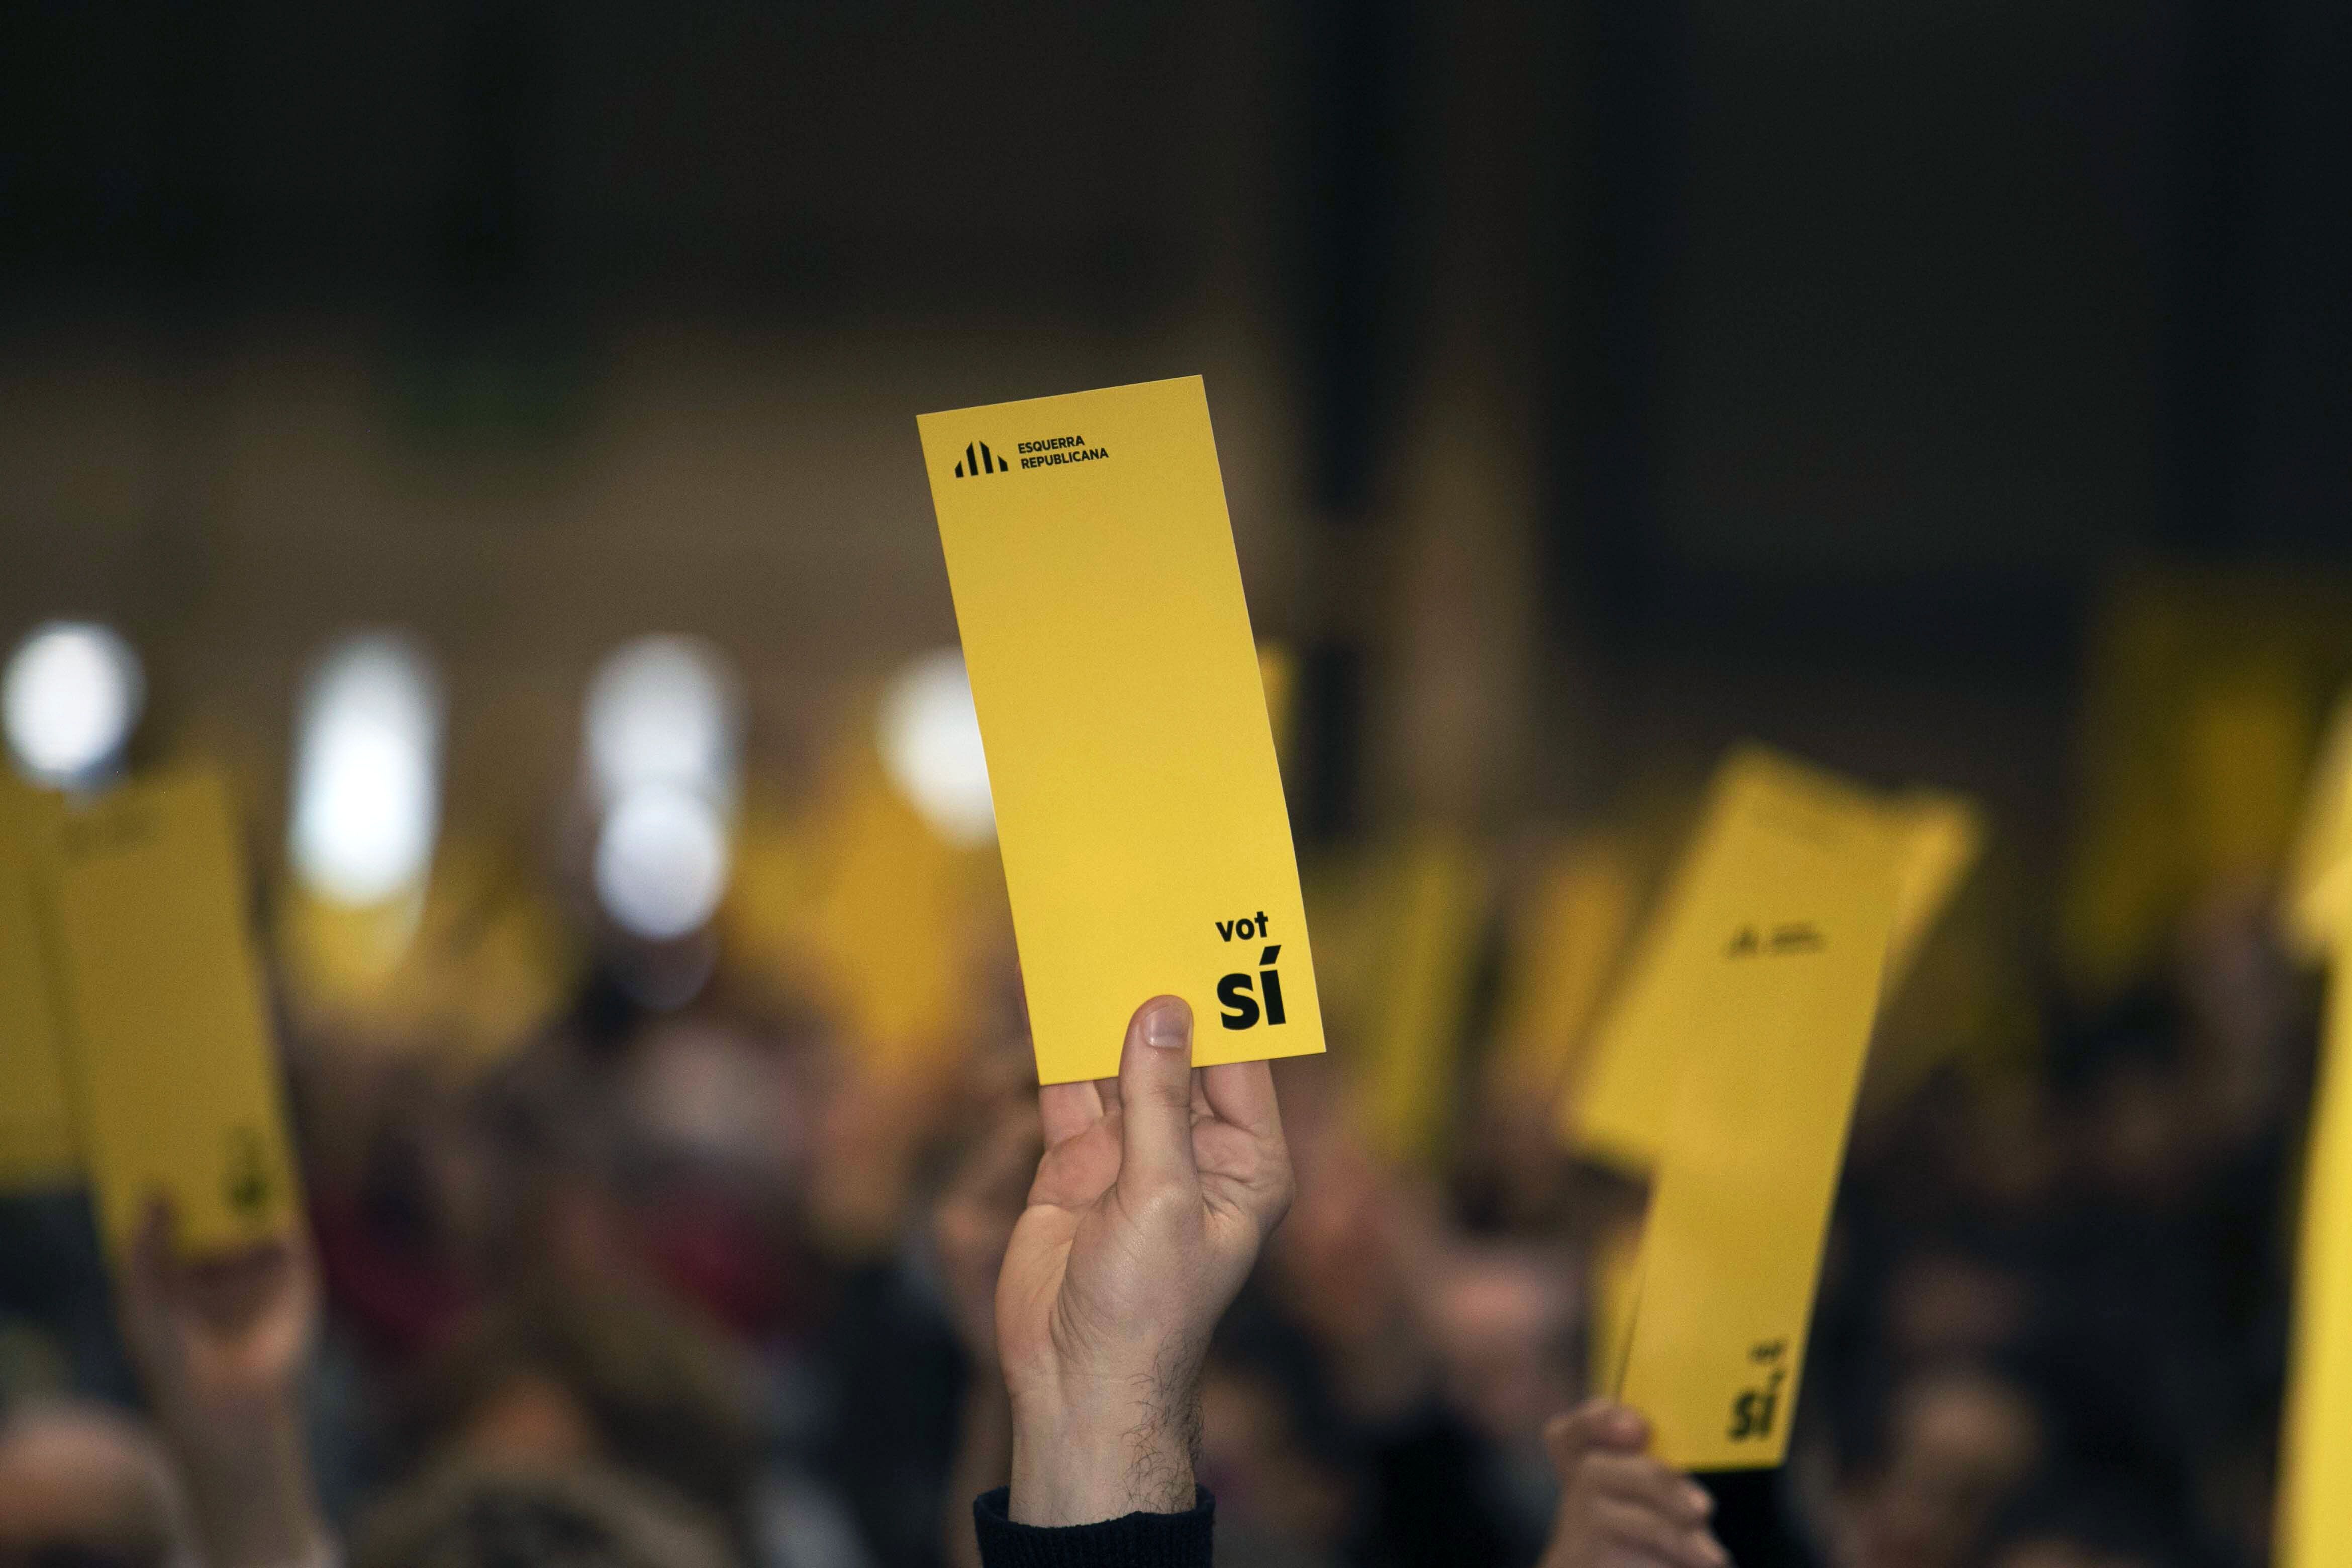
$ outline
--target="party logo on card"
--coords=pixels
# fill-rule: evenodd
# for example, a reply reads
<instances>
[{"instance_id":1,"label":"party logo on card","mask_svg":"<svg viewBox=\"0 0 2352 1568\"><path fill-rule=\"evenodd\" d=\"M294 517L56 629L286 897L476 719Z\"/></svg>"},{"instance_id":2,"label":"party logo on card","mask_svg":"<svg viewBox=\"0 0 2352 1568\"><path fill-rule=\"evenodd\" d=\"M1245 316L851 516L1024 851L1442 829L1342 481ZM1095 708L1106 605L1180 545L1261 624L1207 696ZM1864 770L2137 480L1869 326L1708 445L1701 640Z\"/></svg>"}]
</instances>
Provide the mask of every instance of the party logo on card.
<instances>
[{"instance_id":1,"label":"party logo on card","mask_svg":"<svg viewBox=\"0 0 2352 1568\"><path fill-rule=\"evenodd\" d=\"M964 459L954 468L954 477L960 479L1012 471L1010 464L995 457L985 442L967 444Z\"/></svg>"}]
</instances>

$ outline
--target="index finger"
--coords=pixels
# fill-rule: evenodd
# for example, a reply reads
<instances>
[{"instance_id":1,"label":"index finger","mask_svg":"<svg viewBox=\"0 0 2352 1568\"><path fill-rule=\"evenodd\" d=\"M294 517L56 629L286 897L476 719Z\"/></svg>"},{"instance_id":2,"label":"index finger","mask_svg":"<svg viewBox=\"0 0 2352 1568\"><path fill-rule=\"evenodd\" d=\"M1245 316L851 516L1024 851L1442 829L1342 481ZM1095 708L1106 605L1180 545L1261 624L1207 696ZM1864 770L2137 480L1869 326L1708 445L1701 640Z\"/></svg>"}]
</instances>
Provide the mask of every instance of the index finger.
<instances>
[{"instance_id":1,"label":"index finger","mask_svg":"<svg viewBox=\"0 0 2352 1568\"><path fill-rule=\"evenodd\" d=\"M1636 1454L1647 1447L1649 1426L1637 1411L1612 1401L1595 1398L1551 1419L1544 1429L1544 1440L1553 1464L1564 1483L1570 1479L1573 1469L1587 1454L1598 1450Z\"/></svg>"},{"instance_id":2,"label":"index finger","mask_svg":"<svg viewBox=\"0 0 2352 1568\"><path fill-rule=\"evenodd\" d=\"M1090 1080L1042 1085L1039 1090L1039 1106L1045 1144L1051 1149L1085 1131L1105 1114L1105 1107L1097 1086Z\"/></svg>"},{"instance_id":3,"label":"index finger","mask_svg":"<svg viewBox=\"0 0 2352 1568\"><path fill-rule=\"evenodd\" d=\"M1212 1066L1197 1069L1195 1077L1211 1110L1220 1120L1238 1127L1259 1139L1279 1139L1281 1131L1278 1104L1268 1062L1260 1060Z\"/></svg>"},{"instance_id":4,"label":"index finger","mask_svg":"<svg viewBox=\"0 0 2352 1568\"><path fill-rule=\"evenodd\" d=\"M130 1248L128 1275L140 1300L157 1302L171 1298L182 1273L177 1250L176 1214L169 1198L159 1193L150 1198Z\"/></svg>"}]
</instances>

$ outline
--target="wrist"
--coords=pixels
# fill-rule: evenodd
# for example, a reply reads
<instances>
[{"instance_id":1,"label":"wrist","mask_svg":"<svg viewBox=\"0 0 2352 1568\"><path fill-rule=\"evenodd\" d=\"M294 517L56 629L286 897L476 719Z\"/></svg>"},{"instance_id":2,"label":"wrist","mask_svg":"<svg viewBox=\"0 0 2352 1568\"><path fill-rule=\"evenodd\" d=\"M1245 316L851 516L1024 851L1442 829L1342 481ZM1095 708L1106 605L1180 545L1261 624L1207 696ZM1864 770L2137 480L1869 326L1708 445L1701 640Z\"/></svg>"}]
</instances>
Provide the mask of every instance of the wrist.
<instances>
[{"instance_id":1,"label":"wrist","mask_svg":"<svg viewBox=\"0 0 2352 1568\"><path fill-rule=\"evenodd\" d=\"M1137 1512L1171 1513L1188 1510L1195 1505L1195 1461L1199 1442L1200 1415L1196 1390L1164 1390L1146 1384L1139 1394L1093 1400L1076 1407L1056 1400L1013 1395L1013 1442L1008 1514L1016 1523L1046 1526L1094 1523Z\"/></svg>"},{"instance_id":2,"label":"wrist","mask_svg":"<svg viewBox=\"0 0 2352 1568\"><path fill-rule=\"evenodd\" d=\"M333 1538L323 1519L311 1484L306 1437L298 1404L289 1396L268 1400L265 1406L237 1413L236 1419L165 1418L173 1433L209 1568L297 1568L332 1561Z\"/></svg>"}]
</instances>

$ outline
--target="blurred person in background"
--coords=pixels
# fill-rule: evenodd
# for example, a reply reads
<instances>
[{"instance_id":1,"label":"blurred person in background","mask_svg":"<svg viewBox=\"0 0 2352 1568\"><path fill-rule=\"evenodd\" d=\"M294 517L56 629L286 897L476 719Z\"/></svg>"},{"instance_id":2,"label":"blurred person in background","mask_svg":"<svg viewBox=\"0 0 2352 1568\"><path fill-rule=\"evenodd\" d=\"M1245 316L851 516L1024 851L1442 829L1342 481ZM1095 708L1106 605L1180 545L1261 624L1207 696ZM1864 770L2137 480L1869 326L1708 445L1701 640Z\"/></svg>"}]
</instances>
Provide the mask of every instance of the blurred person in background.
<instances>
[{"instance_id":1,"label":"blurred person in background","mask_svg":"<svg viewBox=\"0 0 2352 1568\"><path fill-rule=\"evenodd\" d=\"M2050 1482L2016 1504L1995 1527L1980 1561L1982 1568L2198 1568L2207 1561L2188 1547L2185 1525L2164 1502L2126 1484L2091 1479Z\"/></svg>"},{"instance_id":2,"label":"blurred person in background","mask_svg":"<svg viewBox=\"0 0 2352 1568\"><path fill-rule=\"evenodd\" d=\"M1473 1485L1486 1500L1485 1510L1511 1542L1510 1559L1525 1562L1537 1552L1558 1504L1558 1483L1543 1441L1547 1421L1577 1402L1584 1377L1581 1279L1570 1260L1559 1249L1478 1237L1455 1240L1425 1277L1425 1319L1444 1399L1478 1446Z\"/></svg>"},{"instance_id":3,"label":"blurred person in background","mask_svg":"<svg viewBox=\"0 0 2352 1568\"><path fill-rule=\"evenodd\" d=\"M2037 1394L2021 1380L1983 1364L1949 1361L1887 1377L1864 1394L1873 1406L1849 1440L1826 1539L1832 1568L1967 1568L1990 1522L2030 1480L2053 1445L2049 1419Z\"/></svg>"},{"instance_id":4,"label":"blurred person in background","mask_svg":"<svg viewBox=\"0 0 2352 1568\"><path fill-rule=\"evenodd\" d=\"M57 1400L23 1405L0 1420L0 1563L11 1568L201 1568L200 1555L175 1467L152 1434L118 1411L95 1402Z\"/></svg>"}]
</instances>

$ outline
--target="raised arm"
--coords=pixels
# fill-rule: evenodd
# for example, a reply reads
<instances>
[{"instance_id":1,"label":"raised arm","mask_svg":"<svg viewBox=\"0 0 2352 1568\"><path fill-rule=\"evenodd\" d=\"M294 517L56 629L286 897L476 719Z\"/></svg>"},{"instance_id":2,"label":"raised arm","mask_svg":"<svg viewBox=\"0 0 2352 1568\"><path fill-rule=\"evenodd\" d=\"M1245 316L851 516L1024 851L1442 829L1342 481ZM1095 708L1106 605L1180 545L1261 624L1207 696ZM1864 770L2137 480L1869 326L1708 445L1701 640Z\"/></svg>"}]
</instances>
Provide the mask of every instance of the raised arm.
<instances>
[{"instance_id":1,"label":"raised arm","mask_svg":"<svg viewBox=\"0 0 2352 1568\"><path fill-rule=\"evenodd\" d=\"M118 1284L122 1328L160 1424L183 1473L208 1568L323 1568L336 1558L335 1542L317 1504L302 1430L299 1385L315 1329L317 1288L308 1249L299 1237L284 1237L219 1258L191 1261L178 1256L170 1210L159 1202L152 1211Z\"/></svg>"},{"instance_id":2,"label":"raised arm","mask_svg":"<svg viewBox=\"0 0 2352 1568\"><path fill-rule=\"evenodd\" d=\"M1269 1069L1264 1062L1192 1068L1191 1010L1178 997L1148 1001L1129 1023L1118 1079L1045 1087L1039 1097L1046 1148L1007 1252L996 1292L996 1336L1014 1424L1007 1524L1029 1527L1091 1526L1140 1513L1195 1520L1204 1560L1208 1513L1194 1487L1201 1368L1212 1333L1290 1202L1293 1180ZM983 1545L988 1545L989 1507L982 1500Z\"/></svg>"}]
</instances>

